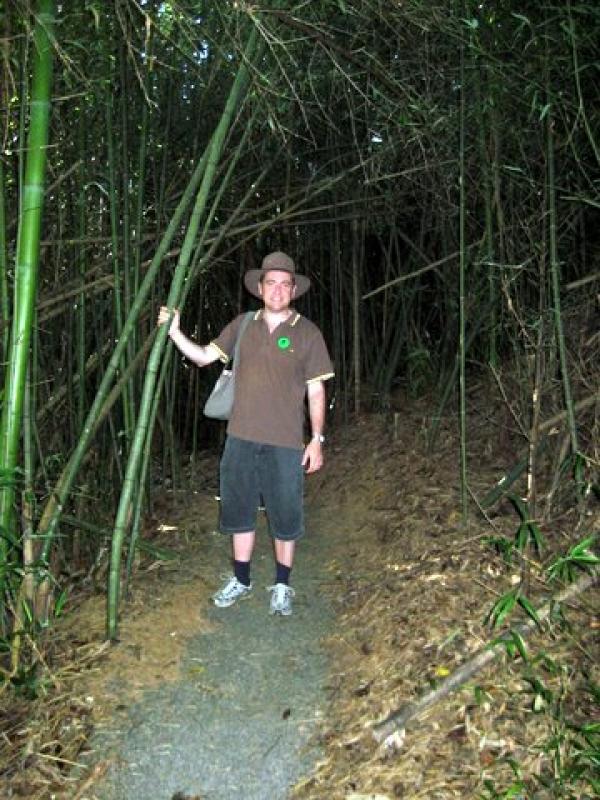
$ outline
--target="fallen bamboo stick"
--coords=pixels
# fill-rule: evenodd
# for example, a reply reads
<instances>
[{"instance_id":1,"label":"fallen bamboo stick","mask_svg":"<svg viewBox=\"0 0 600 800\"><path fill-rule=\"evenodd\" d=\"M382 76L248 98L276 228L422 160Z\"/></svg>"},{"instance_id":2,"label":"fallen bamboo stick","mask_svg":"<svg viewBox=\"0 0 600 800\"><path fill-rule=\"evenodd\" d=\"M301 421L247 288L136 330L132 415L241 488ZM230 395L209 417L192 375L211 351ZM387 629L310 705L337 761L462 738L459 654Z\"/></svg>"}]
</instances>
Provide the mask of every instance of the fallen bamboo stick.
<instances>
[{"instance_id":1,"label":"fallen bamboo stick","mask_svg":"<svg viewBox=\"0 0 600 800\"><path fill-rule=\"evenodd\" d=\"M423 695L415 701L411 702L392 712L383 720L373 725L372 734L380 744L405 728L408 722L447 696L465 683L476 673L496 659L504 650L504 644L513 640L511 630L493 643L486 646L444 680L439 686ZM545 621L556 606L565 603L588 589L600 579L600 571L595 570L592 574L587 573L555 596L536 613L540 622ZM529 619L514 628L513 631L524 638L539 626L533 619Z\"/></svg>"}]
</instances>

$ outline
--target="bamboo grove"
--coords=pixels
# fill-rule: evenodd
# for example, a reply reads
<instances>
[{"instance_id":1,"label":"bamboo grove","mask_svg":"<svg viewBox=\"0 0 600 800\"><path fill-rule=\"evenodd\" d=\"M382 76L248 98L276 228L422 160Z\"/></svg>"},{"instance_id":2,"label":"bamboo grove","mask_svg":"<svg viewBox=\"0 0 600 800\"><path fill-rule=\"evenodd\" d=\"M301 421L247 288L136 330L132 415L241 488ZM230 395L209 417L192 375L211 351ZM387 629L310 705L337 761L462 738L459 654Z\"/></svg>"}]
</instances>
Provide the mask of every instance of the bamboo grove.
<instances>
[{"instance_id":1,"label":"bamboo grove","mask_svg":"<svg viewBox=\"0 0 600 800\"><path fill-rule=\"evenodd\" d=\"M524 446L531 514L538 513L537 465L542 447L573 476L576 502L584 502L597 477L597 403L599 239L599 8L595 2L497 3L348 0L292 3L114 1L60 4L50 0L14 0L0 12L2 139L0 163L0 299L4 372L1 422L0 622L6 675L20 668L23 632L36 630L59 611L74 580L102 560L108 563L107 635L117 637L121 586L130 580L142 523L158 473L178 484L183 466L218 441L219 429L198 411L214 374L189 369L155 329L156 308L164 302L182 309L186 328L204 342L249 301L240 292L240 275L273 246L293 252L318 289L302 306L322 327L335 355L337 379L332 413L340 420L362 409L387 412L398 388L432 398L429 446L435 452L436 420L449 410L457 416L462 442L458 475L466 515L469 479L467 394L472 381L491 375L501 393L510 392L511 409ZM562 433L548 444L546 420L555 418Z\"/></svg>"}]
</instances>

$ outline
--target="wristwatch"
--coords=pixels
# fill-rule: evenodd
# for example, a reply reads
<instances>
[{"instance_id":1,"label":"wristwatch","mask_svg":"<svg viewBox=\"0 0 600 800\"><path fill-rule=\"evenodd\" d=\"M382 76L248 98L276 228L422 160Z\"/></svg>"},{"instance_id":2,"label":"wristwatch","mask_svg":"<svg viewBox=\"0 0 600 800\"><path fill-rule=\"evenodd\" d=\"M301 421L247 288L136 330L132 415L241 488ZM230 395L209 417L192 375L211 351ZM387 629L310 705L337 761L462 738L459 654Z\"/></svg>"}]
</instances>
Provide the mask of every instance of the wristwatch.
<instances>
[{"instance_id":1,"label":"wristwatch","mask_svg":"<svg viewBox=\"0 0 600 800\"><path fill-rule=\"evenodd\" d=\"M312 439L315 440L319 441L321 444L325 442L325 436L319 433L315 433L312 435Z\"/></svg>"}]
</instances>

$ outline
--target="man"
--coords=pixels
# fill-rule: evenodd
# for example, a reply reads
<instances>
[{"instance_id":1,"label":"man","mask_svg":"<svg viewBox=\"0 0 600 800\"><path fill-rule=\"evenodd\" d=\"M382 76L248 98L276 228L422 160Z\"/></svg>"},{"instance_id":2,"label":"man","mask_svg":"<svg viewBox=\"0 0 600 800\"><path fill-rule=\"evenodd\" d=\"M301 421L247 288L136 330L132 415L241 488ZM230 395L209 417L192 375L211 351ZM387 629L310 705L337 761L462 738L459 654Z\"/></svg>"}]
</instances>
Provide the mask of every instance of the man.
<instances>
[{"instance_id":1,"label":"man","mask_svg":"<svg viewBox=\"0 0 600 800\"><path fill-rule=\"evenodd\" d=\"M323 464L323 433L325 418L325 381L334 376L332 365L321 333L315 325L291 308L291 303L310 288L309 278L296 272L294 261L286 253L274 252L264 258L260 270L252 269L245 274L244 283L250 293L262 300L263 306L253 317L241 337L236 375L235 397L220 468L221 515L220 530L232 537L233 574L212 597L217 607L228 607L251 592L250 568L255 541L255 525L258 506L264 503L273 541L276 571L274 584L270 588L270 613L287 616L292 613L293 590L289 584L297 539L304 534L303 511L303 475L316 472ZM233 352L243 315L237 316L208 346L199 346L186 337L179 329L179 314L175 310L168 334L180 351L198 366L205 366L218 360L227 363ZM303 442L305 397L308 401L311 437L307 445ZM162 307L157 321L162 324L170 318L169 309Z\"/></svg>"}]
</instances>

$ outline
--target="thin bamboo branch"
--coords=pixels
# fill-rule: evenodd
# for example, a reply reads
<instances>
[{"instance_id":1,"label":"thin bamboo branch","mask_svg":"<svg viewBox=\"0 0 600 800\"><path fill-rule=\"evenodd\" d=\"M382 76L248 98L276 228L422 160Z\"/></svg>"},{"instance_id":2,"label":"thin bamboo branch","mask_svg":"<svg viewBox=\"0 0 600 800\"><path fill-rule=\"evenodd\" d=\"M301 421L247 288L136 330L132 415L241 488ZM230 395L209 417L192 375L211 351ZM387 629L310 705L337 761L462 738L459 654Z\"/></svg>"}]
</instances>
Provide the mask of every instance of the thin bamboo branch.
<instances>
[{"instance_id":1,"label":"thin bamboo branch","mask_svg":"<svg viewBox=\"0 0 600 800\"><path fill-rule=\"evenodd\" d=\"M423 274L455 259L460 256L461 251L459 250L431 263L408 274L403 275L388 282L367 293L362 296L363 300L371 297L393 286ZM474 243L466 246L467 250L477 245Z\"/></svg>"}]
</instances>

